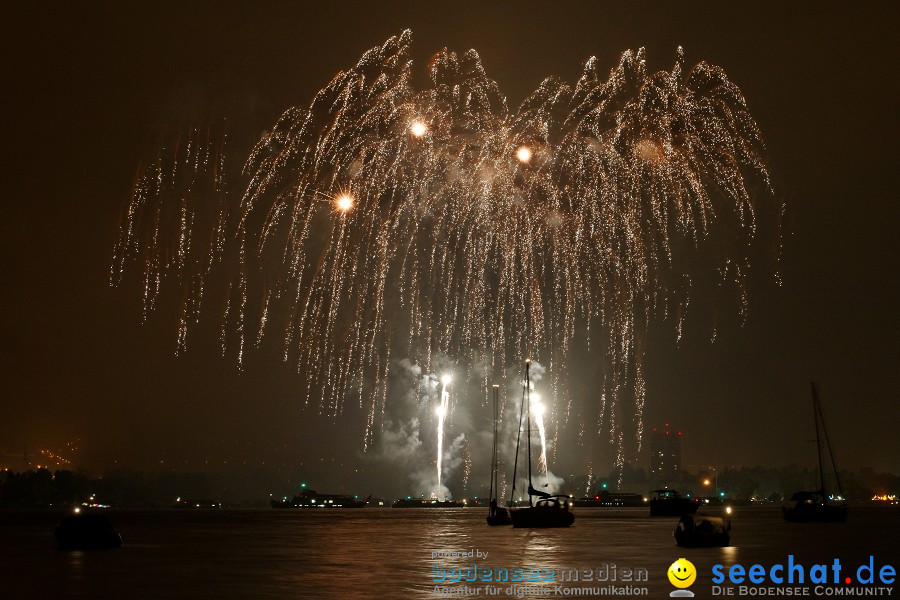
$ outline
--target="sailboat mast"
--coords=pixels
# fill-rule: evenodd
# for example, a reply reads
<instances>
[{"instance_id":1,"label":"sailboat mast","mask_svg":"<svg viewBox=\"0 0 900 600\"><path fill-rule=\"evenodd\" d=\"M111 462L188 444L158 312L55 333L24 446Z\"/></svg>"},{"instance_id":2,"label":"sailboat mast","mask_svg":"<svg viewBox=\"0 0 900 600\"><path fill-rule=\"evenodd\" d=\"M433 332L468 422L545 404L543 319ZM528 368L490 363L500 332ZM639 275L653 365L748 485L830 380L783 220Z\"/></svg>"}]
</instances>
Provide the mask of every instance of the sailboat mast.
<instances>
[{"instance_id":1,"label":"sailboat mast","mask_svg":"<svg viewBox=\"0 0 900 600\"><path fill-rule=\"evenodd\" d=\"M843 492L834 455L830 441L830 437L827 430L827 427L821 405L817 399L819 415L821 420L822 430L824 434L826 444L828 451L834 474L839 493L843 498Z\"/></svg>"},{"instance_id":2,"label":"sailboat mast","mask_svg":"<svg viewBox=\"0 0 900 600\"><path fill-rule=\"evenodd\" d=\"M825 490L824 471L822 461L820 430L820 419L819 402L816 388L814 382L811 382L811 388L814 412L814 420L816 431L817 454L818 458L818 466L820 477L820 491L824 494Z\"/></svg>"},{"instance_id":3,"label":"sailboat mast","mask_svg":"<svg viewBox=\"0 0 900 600\"><path fill-rule=\"evenodd\" d=\"M492 389L493 411L493 438L492 455L491 474L490 489L489 504L493 503L494 497L495 481L497 480L498 462L498 450L497 446L498 440L498 385L493 385ZM497 487L499 493L499 485ZM491 512L491 507L488 511Z\"/></svg>"},{"instance_id":4,"label":"sailboat mast","mask_svg":"<svg viewBox=\"0 0 900 600\"><path fill-rule=\"evenodd\" d=\"M525 395L525 390L523 387L523 394L520 406L520 418L518 423L517 434L516 450L514 462L513 478L511 491L510 502L509 506L513 506L515 497L518 462L519 451L520 447L522 418L524 413L526 396Z\"/></svg>"},{"instance_id":5,"label":"sailboat mast","mask_svg":"<svg viewBox=\"0 0 900 600\"><path fill-rule=\"evenodd\" d=\"M532 467L531 444L531 435L530 422L531 424L530 412L530 358L526 362L526 395L527 417L527 436L528 458L528 482L529 506L533 505L532 504L531 490L533 489L532 480Z\"/></svg>"}]
</instances>

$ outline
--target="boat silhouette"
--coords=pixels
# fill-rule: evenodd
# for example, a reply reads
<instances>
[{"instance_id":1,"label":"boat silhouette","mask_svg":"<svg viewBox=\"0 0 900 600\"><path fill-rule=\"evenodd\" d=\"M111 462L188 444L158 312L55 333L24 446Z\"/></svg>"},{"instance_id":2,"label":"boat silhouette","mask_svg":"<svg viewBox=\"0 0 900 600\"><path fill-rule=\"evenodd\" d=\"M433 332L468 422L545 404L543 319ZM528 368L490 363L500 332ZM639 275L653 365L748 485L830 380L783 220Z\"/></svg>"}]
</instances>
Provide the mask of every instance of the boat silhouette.
<instances>
[{"instance_id":1,"label":"boat silhouette","mask_svg":"<svg viewBox=\"0 0 900 600\"><path fill-rule=\"evenodd\" d=\"M684 497L676 490L672 489L660 489L651 491L650 506L650 516L681 516L695 513L698 509L699 505L699 499L692 500Z\"/></svg>"},{"instance_id":2,"label":"boat silhouette","mask_svg":"<svg viewBox=\"0 0 900 600\"><path fill-rule=\"evenodd\" d=\"M524 413L527 417L528 492L528 506L516 508L510 508L512 523L514 528L543 528L570 527L574 521L574 515L571 509L568 496L551 494L533 488L531 460L530 371L530 360L526 360L525 369L525 380L518 432L516 457L513 474L513 483L512 494L514 497L522 419ZM538 498L537 502L533 502L534 497ZM514 502L511 496L510 505Z\"/></svg>"},{"instance_id":3,"label":"boat silhouette","mask_svg":"<svg viewBox=\"0 0 900 600\"><path fill-rule=\"evenodd\" d=\"M847 515L847 503L844 498L839 476L815 383L811 381L811 390L814 414L820 485L819 489L811 491L798 491L792 495L788 504L782 507L784 519L793 522L845 522ZM833 471L838 493L830 493L826 488L822 454L822 439L823 435Z\"/></svg>"},{"instance_id":4,"label":"boat silhouette","mask_svg":"<svg viewBox=\"0 0 900 600\"><path fill-rule=\"evenodd\" d=\"M302 484L303 489L296 495L289 499L285 497L281 500L273 499L269 501L272 508L279 509L314 508L361 508L366 506L366 500L360 500L358 497L338 494L320 494L312 489L306 488L306 483Z\"/></svg>"},{"instance_id":5,"label":"boat silhouette","mask_svg":"<svg viewBox=\"0 0 900 600\"><path fill-rule=\"evenodd\" d=\"M726 520L721 517L712 516L703 514L688 514L681 517L674 531L674 537L678 546L687 547L726 547L730 545L731 520Z\"/></svg>"}]
</instances>

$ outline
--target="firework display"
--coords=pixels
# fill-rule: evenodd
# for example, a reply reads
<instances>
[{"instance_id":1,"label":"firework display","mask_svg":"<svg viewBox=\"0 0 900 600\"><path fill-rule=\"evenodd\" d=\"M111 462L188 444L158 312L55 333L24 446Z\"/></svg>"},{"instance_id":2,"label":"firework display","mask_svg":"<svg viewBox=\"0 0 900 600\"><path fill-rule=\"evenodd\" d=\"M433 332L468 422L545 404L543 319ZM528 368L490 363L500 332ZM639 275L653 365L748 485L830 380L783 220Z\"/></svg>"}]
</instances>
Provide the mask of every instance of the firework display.
<instances>
[{"instance_id":1,"label":"firework display","mask_svg":"<svg viewBox=\"0 0 900 600\"><path fill-rule=\"evenodd\" d=\"M133 271L141 275L145 316L153 310L165 284L181 291L176 350L183 351L200 316L219 322L222 353L243 363L247 351L272 335L307 383L301 396L325 414L340 415L351 401L366 411L365 446L371 443L385 412L391 356L414 356L427 372L436 353L486 363L485 399L491 374L531 356L546 360L551 381L537 414L542 447L546 448L544 424L570 418L564 383L567 355L579 338L589 341L604 367L604 389L596 391L596 419L585 428L612 441L618 466L625 460L624 431L632 432L640 448L645 390L641 335L652 321L670 320L677 336L700 273L712 273L717 281L737 290L739 311L745 311L750 246L756 233L756 205L750 189L772 198L760 131L741 93L720 68L702 62L687 69L681 48L670 71L650 72L643 49L625 52L607 75L592 57L574 85L549 77L515 111L474 52L439 51L427 65L428 84L420 89L410 55L411 34L407 31L364 54L356 66L338 74L306 107L289 108L248 154L241 173L227 172L228 134L215 128L186 135L140 169L121 229L112 270L113 284ZM448 409L446 381L441 394L437 474L440 489L443 428Z\"/></svg>"}]
</instances>

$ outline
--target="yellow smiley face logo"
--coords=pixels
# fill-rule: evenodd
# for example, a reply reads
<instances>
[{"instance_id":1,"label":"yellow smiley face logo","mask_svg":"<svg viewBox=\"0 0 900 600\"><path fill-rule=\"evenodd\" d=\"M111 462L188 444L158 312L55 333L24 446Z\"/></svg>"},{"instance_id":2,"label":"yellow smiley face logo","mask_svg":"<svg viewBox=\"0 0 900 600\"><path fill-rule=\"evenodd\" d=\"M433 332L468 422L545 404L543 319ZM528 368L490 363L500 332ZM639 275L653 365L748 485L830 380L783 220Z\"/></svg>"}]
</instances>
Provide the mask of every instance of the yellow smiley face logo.
<instances>
[{"instance_id":1,"label":"yellow smiley face logo","mask_svg":"<svg viewBox=\"0 0 900 600\"><path fill-rule=\"evenodd\" d=\"M678 558L669 568L667 572L668 578L671 584L678 588L687 588L695 581L697 572L693 564L684 558Z\"/></svg>"}]
</instances>

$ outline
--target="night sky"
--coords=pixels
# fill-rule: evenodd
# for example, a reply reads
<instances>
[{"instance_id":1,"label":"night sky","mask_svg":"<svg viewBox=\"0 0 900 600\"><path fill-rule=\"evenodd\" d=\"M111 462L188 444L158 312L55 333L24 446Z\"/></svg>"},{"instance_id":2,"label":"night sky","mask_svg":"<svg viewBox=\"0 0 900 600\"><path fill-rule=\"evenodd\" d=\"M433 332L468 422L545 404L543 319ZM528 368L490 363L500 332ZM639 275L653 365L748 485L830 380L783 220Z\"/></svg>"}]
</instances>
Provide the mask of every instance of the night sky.
<instances>
[{"instance_id":1,"label":"night sky","mask_svg":"<svg viewBox=\"0 0 900 600\"><path fill-rule=\"evenodd\" d=\"M324 481L333 488L391 471L389 464L362 456L362 430L358 413L335 419L302 408L301 379L271 351L254 354L242 374L215 352L215 340L201 340L176 359L174 320L159 314L143 325L137 287L110 288L108 280L114 242L138 164L172 131L227 113L252 141L291 105L305 106L337 71L352 66L363 52L410 27L418 69L444 45L460 52L474 47L514 107L550 73L573 82L586 59L595 54L604 70L614 67L622 50L645 46L652 69L669 69L680 44L690 66L702 60L721 66L740 87L765 136L777 199L787 204L778 287L765 260L750 278L750 317L742 327L734 304L690 314L680 345L666 327L651 329L646 364L648 427L667 421L684 433L685 465L814 465L809 381L817 380L840 465L900 471L898 396L898 165L898 9L893 2L858 4L848 10L812 3L731 4L541 3L339 3L305 8L302 3L47 3L15 2L2 7L3 198L0 339L3 357L0 453L15 468L25 447L58 449L79 438L79 465L101 469L114 465L202 470L246 461L248 468L277 465L285 472ZM592 359L579 356L571 375L588 377ZM584 472L576 460L556 472ZM716 318L718 336L710 345L710 323Z\"/></svg>"}]
</instances>

